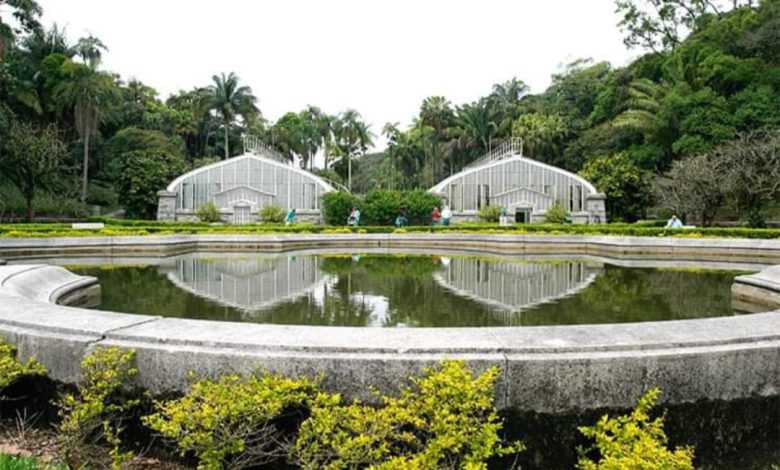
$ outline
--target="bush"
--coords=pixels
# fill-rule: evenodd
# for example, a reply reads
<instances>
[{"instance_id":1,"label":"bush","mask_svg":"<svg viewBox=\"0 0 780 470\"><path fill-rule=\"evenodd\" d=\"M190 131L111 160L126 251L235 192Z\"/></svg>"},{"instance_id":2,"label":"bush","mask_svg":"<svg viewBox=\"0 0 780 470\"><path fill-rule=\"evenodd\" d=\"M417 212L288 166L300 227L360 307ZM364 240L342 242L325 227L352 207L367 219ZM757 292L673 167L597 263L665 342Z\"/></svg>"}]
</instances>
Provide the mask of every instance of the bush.
<instances>
[{"instance_id":1,"label":"bush","mask_svg":"<svg viewBox=\"0 0 780 470\"><path fill-rule=\"evenodd\" d=\"M283 223L285 219L286 215L285 210L278 205L271 203L262 208L260 211L260 218L263 223L278 224Z\"/></svg>"},{"instance_id":2,"label":"bush","mask_svg":"<svg viewBox=\"0 0 780 470\"><path fill-rule=\"evenodd\" d=\"M547 210L545 214L545 219L546 223L555 224L562 224L571 221L571 215L560 203L556 201L556 203Z\"/></svg>"},{"instance_id":3,"label":"bush","mask_svg":"<svg viewBox=\"0 0 780 470\"><path fill-rule=\"evenodd\" d=\"M146 424L164 436L176 442L182 454L193 452L200 462L198 469L220 470L227 462L232 469L258 466L283 456L284 449L278 446L280 434L274 421L292 409L301 407L317 393L315 384L305 378L294 380L265 373L247 378L234 374L222 376L218 381L204 380L195 383L187 395L177 400L156 403L156 413L143 419Z\"/></svg>"},{"instance_id":4,"label":"bush","mask_svg":"<svg viewBox=\"0 0 780 470\"><path fill-rule=\"evenodd\" d=\"M196 211L196 215L200 221L205 222L212 223L220 221L221 214L218 208L215 203L210 201L206 203L199 206Z\"/></svg>"},{"instance_id":5,"label":"bush","mask_svg":"<svg viewBox=\"0 0 780 470\"><path fill-rule=\"evenodd\" d=\"M480 219L486 222L491 223L495 223L499 221L501 211L501 207L497 206L488 205L483 207L479 211L479 215Z\"/></svg>"},{"instance_id":6,"label":"bush","mask_svg":"<svg viewBox=\"0 0 780 470\"><path fill-rule=\"evenodd\" d=\"M27 376L42 376L46 374L46 369L32 357L26 363L22 363L17 360L17 351L15 347L0 341L0 391L12 384L22 377Z\"/></svg>"},{"instance_id":7,"label":"bush","mask_svg":"<svg viewBox=\"0 0 780 470\"><path fill-rule=\"evenodd\" d=\"M66 394L59 403L62 420L58 428L61 454L66 463L76 463L81 464L89 460L89 451L102 441L109 444L112 448L110 452L115 470L121 468L122 463L132 458L132 454L120 451L121 423L131 409L139 404L139 400L126 398L121 392L128 380L136 375L135 360L135 351L114 347L110 348L98 348L81 362L82 377L77 387L77 394Z\"/></svg>"},{"instance_id":8,"label":"bush","mask_svg":"<svg viewBox=\"0 0 780 470\"><path fill-rule=\"evenodd\" d=\"M369 192L366 196L362 206L362 215L361 224L365 219L365 225L378 225L382 226L393 225L397 216L403 212L411 225L429 225L431 221L431 215L434 207L441 207L441 199L433 194L420 190L401 191L397 190L376 190Z\"/></svg>"},{"instance_id":9,"label":"bush","mask_svg":"<svg viewBox=\"0 0 780 470\"><path fill-rule=\"evenodd\" d=\"M514 454L524 449L520 442L503 445L499 436L501 425L493 401L494 387L499 371L494 367L475 379L462 361L448 361L435 368L426 370L422 378L412 380L413 388L402 389L400 398L382 397L384 406L378 408L357 403L343 404L338 395L319 394L312 406L311 417L302 424L293 452L296 460L305 469L375 468L380 469L414 468L419 469L452 468L486 469L488 460L494 457Z\"/></svg>"},{"instance_id":10,"label":"bush","mask_svg":"<svg viewBox=\"0 0 780 470\"><path fill-rule=\"evenodd\" d=\"M652 389L639 399L635 408L630 415L611 418L606 414L594 426L578 428L584 436L596 440L592 447L577 449L580 455L577 468L581 470L654 470L658 469L675 470L693 470L693 450L689 448L670 450L666 448L668 440L663 429L664 416L651 420L649 413L658 400L660 389ZM592 453L596 453L600 456L596 462L587 457Z\"/></svg>"},{"instance_id":11,"label":"bush","mask_svg":"<svg viewBox=\"0 0 780 470\"><path fill-rule=\"evenodd\" d=\"M125 206L127 216L131 218L154 219L156 215L157 205L157 191L166 187L170 181L187 170L187 165L180 155L173 153L159 153L151 151L132 151L121 154L118 161L119 169L117 176L117 191Z\"/></svg>"},{"instance_id":12,"label":"bush","mask_svg":"<svg viewBox=\"0 0 780 470\"><path fill-rule=\"evenodd\" d=\"M322 199L323 205L323 219L327 225L346 225L349 216L351 212L352 207L356 207L360 206L360 199L356 196L350 193L342 191L332 192L324 194Z\"/></svg>"}]
</instances>

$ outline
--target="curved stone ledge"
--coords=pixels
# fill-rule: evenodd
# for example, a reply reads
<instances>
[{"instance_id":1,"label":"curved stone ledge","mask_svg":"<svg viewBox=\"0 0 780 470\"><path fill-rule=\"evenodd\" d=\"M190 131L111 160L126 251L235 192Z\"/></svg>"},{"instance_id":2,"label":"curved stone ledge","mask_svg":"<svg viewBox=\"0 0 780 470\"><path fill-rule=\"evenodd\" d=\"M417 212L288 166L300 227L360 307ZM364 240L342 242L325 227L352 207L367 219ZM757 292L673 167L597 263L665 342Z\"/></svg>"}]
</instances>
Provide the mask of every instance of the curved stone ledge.
<instances>
[{"instance_id":1,"label":"curved stone ledge","mask_svg":"<svg viewBox=\"0 0 780 470\"><path fill-rule=\"evenodd\" d=\"M736 277L732 286L732 296L738 300L747 301L772 308L780 308L780 264L766 269L756 274L741 276Z\"/></svg>"},{"instance_id":2,"label":"curved stone ledge","mask_svg":"<svg viewBox=\"0 0 780 470\"><path fill-rule=\"evenodd\" d=\"M157 393L185 389L189 370L201 376L215 376L228 370L250 372L260 367L292 376L324 374L324 387L351 397L369 399L371 387L390 393L409 377L445 358L463 358L478 371L496 365L503 371L496 390L499 407L553 413L602 407L629 407L648 387L661 386L667 403L682 403L705 399L728 399L780 395L780 311L732 317L628 324L539 327L395 329L292 326L214 322L111 313L56 305L43 295L12 292L4 284L0 286L0 333L18 346L22 357L36 356L57 380L72 382L78 379L78 363L88 351L99 345L136 348L139 384ZM112 253L147 256L171 249L286 249L304 246L329 247L422 246L530 252L540 248L602 255L605 249L649 256L662 250L675 259L723 259L749 262L780 257L780 241L680 239L628 239L613 237L524 237L495 235L467 236L438 234L427 236L260 236L125 237L114 239L51 239L42 247L26 241L0 242L0 252L7 257L18 257L21 249L39 256L53 248L59 253L100 253L108 246ZM21 269L13 265L0 268L0 280L6 271Z\"/></svg>"}]
</instances>

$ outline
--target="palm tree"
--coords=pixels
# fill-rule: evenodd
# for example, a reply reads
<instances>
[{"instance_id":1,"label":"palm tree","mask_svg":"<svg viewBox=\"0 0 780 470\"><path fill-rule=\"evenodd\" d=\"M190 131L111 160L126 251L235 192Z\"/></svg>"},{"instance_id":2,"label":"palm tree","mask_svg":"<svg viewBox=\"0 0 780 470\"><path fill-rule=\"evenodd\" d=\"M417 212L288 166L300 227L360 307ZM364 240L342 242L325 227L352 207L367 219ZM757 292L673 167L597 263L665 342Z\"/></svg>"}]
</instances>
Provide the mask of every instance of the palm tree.
<instances>
[{"instance_id":1,"label":"palm tree","mask_svg":"<svg viewBox=\"0 0 780 470\"><path fill-rule=\"evenodd\" d=\"M333 118L325 113L319 108L315 106L309 105L301 114L305 129L306 148L308 154L306 158L310 170L312 170L315 155L321 148L325 153L325 159L327 164L329 143L332 139L333 127Z\"/></svg>"},{"instance_id":2,"label":"palm tree","mask_svg":"<svg viewBox=\"0 0 780 470\"><path fill-rule=\"evenodd\" d=\"M657 125L657 115L661 107L660 100L663 95L663 90L662 85L657 84L648 79L641 78L632 80L627 87L628 98L625 103L623 111L614 119L613 124L619 127L629 127L637 129L647 134Z\"/></svg>"},{"instance_id":3,"label":"palm tree","mask_svg":"<svg viewBox=\"0 0 780 470\"><path fill-rule=\"evenodd\" d=\"M227 77L223 72L220 76L214 75L212 79L214 83L205 89L202 95L202 108L207 111L214 111L222 117L224 128L224 151L225 159L229 159L229 127L238 115L245 121L249 121L251 117L260 112L256 105L257 99L252 93L251 87L245 86L239 86L239 78L232 71Z\"/></svg>"},{"instance_id":4,"label":"palm tree","mask_svg":"<svg viewBox=\"0 0 780 470\"><path fill-rule=\"evenodd\" d=\"M80 38L75 47L77 54L82 58L83 62L95 70L102 60L102 51L108 51L108 49L102 41L90 34L90 35L84 38Z\"/></svg>"},{"instance_id":5,"label":"palm tree","mask_svg":"<svg viewBox=\"0 0 780 470\"><path fill-rule=\"evenodd\" d=\"M556 114L547 115L535 113L531 113L522 116L516 120L513 126L513 135L522 138L524 148L531 157L539 158L548 163L552 163L554 157L559 155L561 148L561 143L568 133L565 121L562 117Z\"/></svg>"},{"instance_id":6,"label":"palm tree","mask_svg":"<svg viewBox=\"0 0 780 470\"><path fill-rule=\"evenodd\" d=\"M512 124L519 116L519 107L520 99L530 91L529 87L523 81L513 77L512 79L501 84L497 84L493 86L493 91L489 98L497 110L500 115L498 126L498 132L505 137L511 130Z\"/></svg>"},{"instance_id":7,"label":"palm tree","mask_svg":"<svg viewBox=\"0 0 780 470\"><path fill-rule=\"evenodd\" d=\"M341 149L342 158L346 158L348 165L348 188L351 192L351 164L354 157L366 151L368 147L373 144L372 135L369 129L369 125L362 121L361 115L353 109L349 109L341 114L335 124L334 131L338 145Z\"/></svg>"},{"instance_id":8,"label":"palm tree","mask_svg":"<svg viewBox=\"0 0 780 470\"><path fill-rule=\"evenodd\" d=\"M99 126L118 98L118 91L113 78L108 74L97 71L86 65L68 61L62 67L63 75L68 79L59 85L56 92L57 99L65 106L72 106L75 120L74 122L76 130L83 141L83 165L81 201L85 203L87 194L90 137L97 132Z\"/></svg>"},{"instance_id":9,"label":"palm tree","mask_svg":"<svg viewBox=\"0 0 780 470\"><path fill-rule=\"evenodd\" d=\"M484 154L491 149L492 138L496 135L498 114L493 104L488 99L482 99L474 103L465 104L457 109L457 120L458 124L461 129L461 136L462 142L473 150L478 151L472 157Z\"/></svg>"},{"instance_id":10,"label":"palm tree","mask_svg":"<svg viewBox=\"0 0 780 470\"><path fill-rule=\"evenodd\" d=\"M450 101L441 96L432 96L424 99L422 104L419 117L422 124L433 128L432 141L431 164L431 173L432 179L436 180L436 167L437 159L444 160L445 155L442 149L442 144L451 132L451 128L455 123L455 114L452 108ZM452 173L452 163L450 158L450 173Z\"/></svg>"}]
</instances>

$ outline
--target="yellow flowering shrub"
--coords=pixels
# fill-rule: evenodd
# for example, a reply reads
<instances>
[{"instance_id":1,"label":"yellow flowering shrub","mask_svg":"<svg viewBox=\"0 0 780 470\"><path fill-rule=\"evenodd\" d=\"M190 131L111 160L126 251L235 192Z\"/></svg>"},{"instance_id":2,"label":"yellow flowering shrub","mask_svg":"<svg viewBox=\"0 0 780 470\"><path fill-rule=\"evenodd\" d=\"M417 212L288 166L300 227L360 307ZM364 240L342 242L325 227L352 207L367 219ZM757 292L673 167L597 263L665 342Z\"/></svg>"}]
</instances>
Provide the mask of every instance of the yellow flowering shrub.
<instances>
[{"instance_id":1,"label":"yellow flowering shrub","mask_svg":"<svg viewBox=\"0 0 780 470\"><path fill-rule=\"evenodd\" d=\"M58 427L61 455L67 463L87 463L89 449L100 442L107 442L112 446L111 454L114 469L121 468L121 463L130 459L132 454L120 451L121 422L131 409L139 404L139 399L128 399L120 393L128 380L137 374L135 366L135 351L116 347L96 349L81 362L82 378L78 385L76 394L67 393L59 403L62 421Z\"/></svg>"},{"instance_id":2,"label":"yellow flowering shrub","mask_svg":"<svg viewBox=\"0 0 780 470\"><path fill-rule=\"evenodd\" d=\"M17 360L17 351L15 347L4 342L0 341L0 390L10 385L22 376L46 375L46 368L33 358L28 359L27 363L22 363Z\"/></svg>"},{"instance_id":3,"label":"yellow flowering shrub","mask_svg":"<svg viewBox=\"0 0 780 470\"><path fill-rule=\"evenodd\" d=\"M312 404L311 417L302 424L293 452L295 459L303 469L328 469L367 468L376 470L460 468L474 470L487 468L487 461L493 457L510 455L524 450L520 441L505 445L498 434L502 426L493 402L494 386L499 373L496 367L475 378L462 361L446 361L436 368L426 369L424 377L411 379L412 387L402 389L399 398L383 397L383 406L377 407L358 403L343 404L338 395L319 394Z\"/></svg>"},{"instance_id":4,"label":"yellow flowering shrub","mask_svg":"<svg viewBox=\"0 0 780 470\"><path fill-rule=\"evenodd\" d=\"M284 455L285 450L278 442L279 433L272 421L283 415L285 411L301 407L316 394L316 384L307 378L291 379L263 372L246 378L238 374L225 375L216 381L206 379L196 382L185 396L175 400L155 403L156 413L143 418L145 424L165 437L175 441L182 454L193 452L199 460L199 469L215 470L225 468L237 469L255 466Z\"/></svg>"},{"instance_id":5,"label":"yellow flowering shrub","mask_svg":"<svg viewBox=\"0 0 780 470\"><path fill-rule=\"evenodd\" d=\"M660 389L652 389L639 399L635 408L630 414L613 418L605 415L593 426L578 428L583 435L596 441L591 447L578 449L580 456L577 467L581 470L693 470L693 449L688 447L671 450L667 448L668 439L663 428L664 416L651 420L649 413L658 400ZM596 451L600 460L594 461L587 457Z\"/></svg>"}]
</instances>

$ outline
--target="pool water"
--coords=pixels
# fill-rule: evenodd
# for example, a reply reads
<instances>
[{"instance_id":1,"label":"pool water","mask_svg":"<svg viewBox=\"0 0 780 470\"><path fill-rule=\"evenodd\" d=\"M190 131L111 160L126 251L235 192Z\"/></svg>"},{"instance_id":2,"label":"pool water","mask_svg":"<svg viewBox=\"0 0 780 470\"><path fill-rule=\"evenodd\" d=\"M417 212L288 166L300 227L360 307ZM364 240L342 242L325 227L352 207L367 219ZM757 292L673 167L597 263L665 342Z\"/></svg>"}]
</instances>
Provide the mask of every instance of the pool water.
<instances>
[{"instance_id":1,"label":"pool water","mask_svg":"<svg viewBox=\"0 0 780 470\"><path fill-rule=\"evenodd\" d=\"M625 267L591 259L535 258L537 259L415 254L284 254L194 254L168 259L157 265L68 266L76 273L98 277L102 288L101 309L120 312L212 320L305 325L385 327L458 327L587 324L669 320L733 315L741 312L732 307L730 287L736 271L704 269L669 269Z\"/></svg>"}]
</instances>

